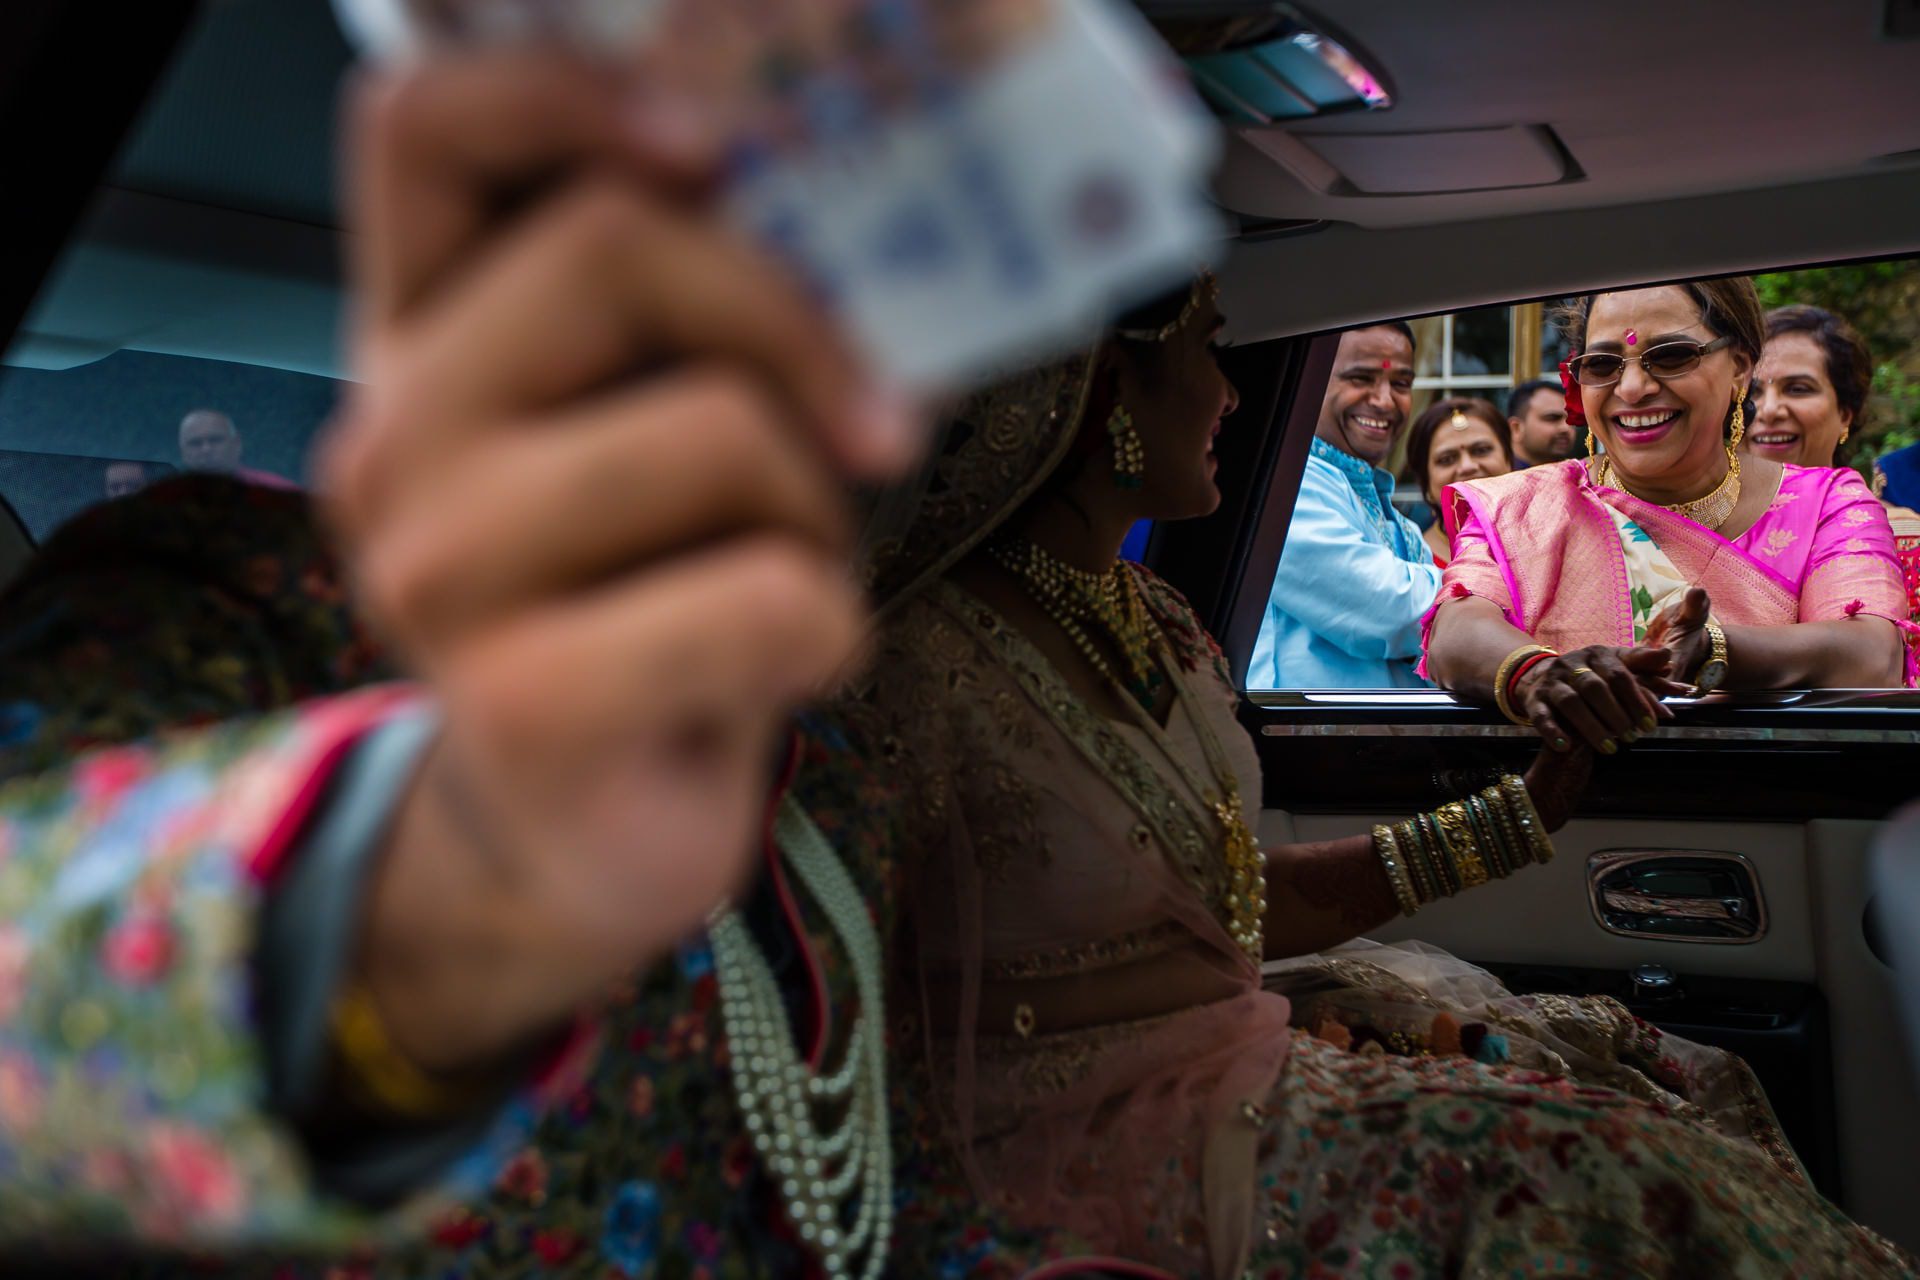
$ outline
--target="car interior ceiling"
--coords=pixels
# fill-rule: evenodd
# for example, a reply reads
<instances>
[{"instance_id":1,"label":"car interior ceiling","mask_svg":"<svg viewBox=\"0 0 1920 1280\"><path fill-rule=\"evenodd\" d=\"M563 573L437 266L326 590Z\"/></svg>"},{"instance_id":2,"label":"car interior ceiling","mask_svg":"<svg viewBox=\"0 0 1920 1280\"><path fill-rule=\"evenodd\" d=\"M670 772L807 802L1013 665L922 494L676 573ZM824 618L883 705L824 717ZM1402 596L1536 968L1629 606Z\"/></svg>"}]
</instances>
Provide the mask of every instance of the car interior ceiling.
<instances>
[{"instance_id":1,"label":"car interior ceiling","mask_svg":"<svg viewBox=\"0 0 1920 1280\"><path fill-rule=\"evenodd\" d=\"M1411 0L1373 0L1340 6L1338 32L1388 77L1393 108L1233 132L1215 191L1243 232L1223 278L1232 336L1242 341L1609 284L1899 253L1916 247L1910 209L1920 206L1920 156L1909 122L1920 117L1920 83L1904 73L1907 46L1881 35L1884 0L1833 0L1814 9L1796 0L1723 0L1613 18L1515 0L1487 0L1468 11ZM351 58L325 0L236 0L204 9L8 356L9 363L60 369L124 348L249 362L338 377L339 273L331 143L337 94ZM1143 0L1149 15L1248 10L1256 5ZM1642 86L1664 85L1659 114L1649 114Z\"/></svg>"}]
</instances>

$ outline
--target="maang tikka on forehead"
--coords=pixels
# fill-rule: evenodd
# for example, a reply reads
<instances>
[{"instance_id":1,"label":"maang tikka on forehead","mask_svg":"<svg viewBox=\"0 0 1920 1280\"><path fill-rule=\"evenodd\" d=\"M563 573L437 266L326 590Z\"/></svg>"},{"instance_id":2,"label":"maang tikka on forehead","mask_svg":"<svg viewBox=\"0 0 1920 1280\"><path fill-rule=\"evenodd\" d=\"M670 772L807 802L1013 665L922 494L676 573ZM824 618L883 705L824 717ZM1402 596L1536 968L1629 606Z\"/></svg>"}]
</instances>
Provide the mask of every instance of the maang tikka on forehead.
<instances>
[{"instance_id":1,"label":"maang tikka on forehead","mask_svg":"<svg viewBox=\"0 0 1920 1280\"><path fill-rule=\"evenodd\" d=\"M1218 279L1209 271L1202 271L1193 282L1187 299L1177 317L1156 329L1117 328L1113 331L1117 336L1135 341L1158 343L1166 341L1189 323L1203 302L1216 301L1219 295Z\"/></svg>"}]
</instances>

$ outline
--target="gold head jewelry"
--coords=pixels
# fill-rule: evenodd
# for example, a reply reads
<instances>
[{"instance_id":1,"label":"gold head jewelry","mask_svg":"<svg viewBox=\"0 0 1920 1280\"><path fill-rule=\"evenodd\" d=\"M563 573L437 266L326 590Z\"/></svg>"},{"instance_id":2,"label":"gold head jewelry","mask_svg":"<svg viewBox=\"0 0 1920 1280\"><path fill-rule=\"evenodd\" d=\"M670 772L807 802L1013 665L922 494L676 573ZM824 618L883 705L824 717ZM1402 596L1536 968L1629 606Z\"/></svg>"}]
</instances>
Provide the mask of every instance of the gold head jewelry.
<instances>
[{"instance_id":1,"label":"gold head jewelry","mask_svg":"<svg viewBox=\"0 0 1920 1280\"><path fill-rule=\"evenodd\" d=\"M1218 296L1218 282L1211 272L1202 272L1194 281L1185 304L1174 319L1156 329L1118 328L1114 330L1116 336L1130 340L1154 343L1164 342L1185 327L1204 302L1216 300Z\"/></svg>"},{"instance_id":2,"label":"gold head jewelry","mask_svg":"<svg viewBox=\"0 0 1920 1280\"><path fill-rule=\"evenodd\" d=\"M1456 408L1451 415L1450 423L1451 427L1457 430L1465 430L1469 425L1469 421L1465 413L1461 410Z\"/></svg>"}]
</instances>

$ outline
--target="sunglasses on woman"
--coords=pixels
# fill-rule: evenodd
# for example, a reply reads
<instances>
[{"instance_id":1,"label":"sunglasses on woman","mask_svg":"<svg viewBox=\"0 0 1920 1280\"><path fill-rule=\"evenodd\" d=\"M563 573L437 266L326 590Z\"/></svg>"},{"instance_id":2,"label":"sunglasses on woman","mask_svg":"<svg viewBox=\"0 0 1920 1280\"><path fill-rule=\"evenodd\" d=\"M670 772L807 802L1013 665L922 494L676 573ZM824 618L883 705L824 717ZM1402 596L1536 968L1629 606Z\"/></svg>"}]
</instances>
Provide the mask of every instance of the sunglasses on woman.
<instances>
[{"instance_id":1,"label":"sunglasses on woman","mask_svg":"<svg viewBox=\"0 0 1920 1280\"><path fill-rule=\"evenodd\" d=\"M1681 376L1697 368L1706 355L1728 346L1733 339L1729 334L1704 344L1693 340L1677 339L1653 345L1637 356L1601 352L1585 353L1570 360L1568 366L1575 380L1584 387L1608 387L1620 381L1628 362L1638 362L1646 375L1659 380Z\"/></svg>"}]
</instances>

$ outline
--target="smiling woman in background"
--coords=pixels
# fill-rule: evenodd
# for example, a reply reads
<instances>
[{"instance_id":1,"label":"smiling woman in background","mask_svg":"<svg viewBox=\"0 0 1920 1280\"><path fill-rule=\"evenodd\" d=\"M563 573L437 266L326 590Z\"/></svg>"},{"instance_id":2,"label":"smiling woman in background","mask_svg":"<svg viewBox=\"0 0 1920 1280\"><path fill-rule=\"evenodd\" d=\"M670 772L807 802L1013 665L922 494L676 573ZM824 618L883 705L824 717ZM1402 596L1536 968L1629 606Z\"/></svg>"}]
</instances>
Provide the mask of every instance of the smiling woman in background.
<instances>
[{"instance_id":1,"label":"smiling woman in background","mask_svg":"<svg viewBox=\"0 0 1920 1280\"><path fill-rule=\"evenodd\" d=\"M1457 397L1439 400L1420 415L1408 432L1407 466L1424 499L1436 510L1437 518L1423 535L1437 562L1443 569L1453 554L1439 495L1448 485L1472 479L1507 474L1514 469L1514 450L1510 424L1491 403L1477 398Z\"/></svg>"},{"instance_id":2,"label":"smiling woman in background","mask_svg":"<svg viewBox=\"0 0 1920 1280\"><path fill-rule=\"evenodd\" d=\"M1577 302L1566 320L1575 355L1563 368L1570 416L1577 410L1605 454L1457 485L1447 490L1456 554L1427 622L1426 662L1442 687L1495 704L1516 723L1532 724L1556 747L1582 738L1608 754L1653 728L1663 711L1652 696L1734 689L1889 686L1911 681L1915 663L1900 641L1909 608L1885 511L1852 470L1797 466L1739 452L1753 409L1747 387L1766 340L1763 317L1751 281L1737 278L1602 293Z\"/></svg>"},{"instance_id":3,"label":"smiling woman in background","mask_svg":"<svg viewBox=\"0 0 1920 1280\"><path fill-rule=\"evenodd\" d=\"M1806 467L1832 467L1838 446L1845 443L1863 413L1871 382L1872 358L1865 341L1845 319L1823 309L1805 304L1777 308L1766 314L1766 341L1751 387L1756 410L1745 444L1750 456Z\"/></svg>"}]
</instances>

